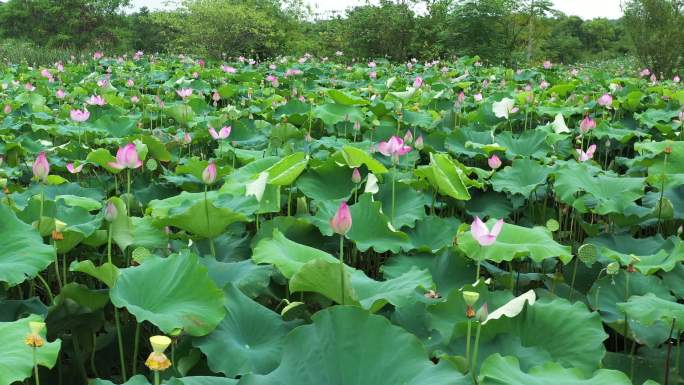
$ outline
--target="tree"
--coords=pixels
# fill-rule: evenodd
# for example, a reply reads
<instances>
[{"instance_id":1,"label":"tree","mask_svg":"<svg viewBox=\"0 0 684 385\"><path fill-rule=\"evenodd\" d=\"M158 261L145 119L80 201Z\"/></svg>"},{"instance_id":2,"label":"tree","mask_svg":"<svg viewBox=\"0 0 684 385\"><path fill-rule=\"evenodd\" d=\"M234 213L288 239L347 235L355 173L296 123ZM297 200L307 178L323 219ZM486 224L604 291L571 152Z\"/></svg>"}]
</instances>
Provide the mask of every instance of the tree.
<instances>
[{"instance_id":1,"label":"tree","mask_svg":"<svg viewBox=\"0 0 684 385\"><path fill-rule=\"evenodd\" d=\"M625 26L634 44L637 56L642 63L650 68L656 73L666 76L670 76L682 66L682 53L684 49L684 0L629 0L624 8L625 14Z\"/></svg>"}]
</instances>

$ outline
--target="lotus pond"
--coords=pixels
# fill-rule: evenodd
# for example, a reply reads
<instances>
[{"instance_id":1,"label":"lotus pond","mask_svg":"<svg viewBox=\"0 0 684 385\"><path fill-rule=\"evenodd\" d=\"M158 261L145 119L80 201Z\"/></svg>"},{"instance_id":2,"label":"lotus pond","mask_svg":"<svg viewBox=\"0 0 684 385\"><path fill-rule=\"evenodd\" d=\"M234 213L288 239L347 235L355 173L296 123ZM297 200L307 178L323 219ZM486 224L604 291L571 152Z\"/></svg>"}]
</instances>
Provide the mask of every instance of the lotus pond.
<instances>
[{"instance_id":1,"label":"lotus pond","mask_svg":"<svg viewBox=\"0 0 684 385\"><path fill-rule=\"evenodd\" d=\"M396 64L306 57L259 63L244 59L221 63L186 57L154 57L140 52L130 57L95 56L45 68L0 64L0 342L0 385L18 384L331 385L547 385L682 384L680 345L684 324L684 244L681 239L684 210L684 144L682 134L684 90L678 79L662 80L641 69L615 63L573 68L546 63L538 68L516 70L480 65L475 57L446 62Z\"/></svg>"}]
</instances>

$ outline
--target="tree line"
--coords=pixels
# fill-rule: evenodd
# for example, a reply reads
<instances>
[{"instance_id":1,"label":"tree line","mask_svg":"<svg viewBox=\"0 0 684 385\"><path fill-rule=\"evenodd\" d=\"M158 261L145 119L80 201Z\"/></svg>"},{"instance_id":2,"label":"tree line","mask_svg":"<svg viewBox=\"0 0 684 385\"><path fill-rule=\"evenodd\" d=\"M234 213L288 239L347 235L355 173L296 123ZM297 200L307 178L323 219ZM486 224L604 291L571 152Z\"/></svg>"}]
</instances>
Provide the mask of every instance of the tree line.
<instances>
[{"instance_id":1,"label":"tree line","mask_svg":"<svg viewBox=\"0 0 684 385\"><path fill-rule=\"evenodd\" d=\"M599 60L635 55L647 66L669 75L679 69L684 45L683 0L628 0L624 5L625 16L617 20L600 19L586 20L560 13L549 0L384 0L353 7L337 14L320 15L299 0L183 0L174 9L153 11L145 8L130 13L130 0L10 0L0 4L0 34L6 42L28 42L38 47L72 49L104 49L109 52L139 50L148 52L191 53L216 58L243 56L257 58L266 58L310 52L322 56L336 57L341 51L346 57L365 58L385 57L398 62L413 59L436 59L467 55L478 56L486 63L516 66L548 60L566 63Z\"/></svg>"}]
</instances>

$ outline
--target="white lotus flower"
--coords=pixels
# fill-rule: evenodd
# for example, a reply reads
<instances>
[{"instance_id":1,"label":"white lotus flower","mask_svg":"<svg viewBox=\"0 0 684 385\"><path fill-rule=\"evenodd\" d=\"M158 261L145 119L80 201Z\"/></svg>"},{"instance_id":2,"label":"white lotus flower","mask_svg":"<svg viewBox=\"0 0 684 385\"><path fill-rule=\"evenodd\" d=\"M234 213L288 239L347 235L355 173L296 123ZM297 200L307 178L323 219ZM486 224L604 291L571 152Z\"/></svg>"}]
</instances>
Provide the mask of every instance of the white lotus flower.
<instances>
[{"instance_id":1,"label":"white lotus flower","mask_svg":"<svg viewBox=\"0 0 684 385\"><path fill-rule=\"evenodd\" d=\"M514 108L515 103L513 99L505 98L500 101L493 103L493 111L496 117L508 119L510 114L516 111L515 106Z\"/></svg>"},{"instance_id":2,"label":"white lotus flower","mask_svg":"<svg viewBox=\"0 0 684 385\"><path fill-rule=\"evenodd\" d=\"M258 178L251 182L246 184L246 190L245 195L247 196L254 195L258 202L261 202L266 187L269 174L265 170L259 174Z\"/></svg>"},{"instance_id":3,"label":"white lotus flower","mask_svg":"<svg viewBox=\"0 0 684 385\"><path fill-rule=\"evenodd\" d=\"M565 133L569 133L570 131L565 122L562 114L558 113L555 118L554 122L552 124L553 129L556 134Z\"/></svg>"}]
</instances>

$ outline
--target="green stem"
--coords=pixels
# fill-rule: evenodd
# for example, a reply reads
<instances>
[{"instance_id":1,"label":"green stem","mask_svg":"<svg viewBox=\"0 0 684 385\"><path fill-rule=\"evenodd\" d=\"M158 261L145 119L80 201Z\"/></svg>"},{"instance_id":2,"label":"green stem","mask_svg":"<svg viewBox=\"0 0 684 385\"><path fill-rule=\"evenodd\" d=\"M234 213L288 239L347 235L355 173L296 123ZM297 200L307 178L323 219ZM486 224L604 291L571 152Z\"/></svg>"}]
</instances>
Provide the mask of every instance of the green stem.
<instances>
[{"instance_id":1,"label":"green stem","mask_svg":"<svg viewBox=\"0 0 684 385\"><path fill-rule=\"evenodd\" d=\"M44 189L45 189L43 184L41 184L41 191L40 208L37 229L38 227L38 231L40 234L41 229L43 213L44 213Z\"/></svg>"},{"instance_id":2,"label":"green stem","mask_svg":"<svg viewBox=\"0 0 684 385\"><path fill-rule=\"evenodd\" d=\"M340 245L339 249L340 249L339 253L340 267L341 289L341 305L345 305L345 295L344 291L345 287L345 269L343 249L344 241L344 235L340 234Z\"/></svg>"},{"instance_id":3,"label":"green stem","mask_svg":"<svg viewBox=\"0 0 684 385\"><path fill-rule=\"evenodd\" d=\"M59 260L56 246L55 242L56 243L54 239L52 239L51 243L53 247L54 253L54 264L56 276L56 278L61 292L62 285L61 276L59 266Z\"/></svg>"},{"instance_id":4,"label":"green stem","mask_svg":"<svg viewBox=\"0 0 684 385\"><path fill-rule=\"evenodd\" d=\"M117 331L117 336L119 351L120 364L123 380L125 383L127 380L126 369L123 350L124 350L123 346L123 342L121 329L118 309L114 306L114 311L115 323Z\"/></svg>"},{"instance_id":5,"label":"green stem","mask_svg":"<svg viewBox=\"0 0 684 385\"><path fill-rule=\"evenodd\" d=\"M139 340L140 334L141 324L136 321L136 327L134 341L134 347L132 361L132 375L135 376L137 372L137 358L139 351Z\"/></svg>"},{"instance_id":6,"label":"green stem","mask_svg":"<svg viewBox=\"0 0 684 385\"><path fill-rule=\"evenodd\" d=\"M100 377L99 376L95 363L95 359L97 347L97 341L95 333L93 333L92 336L92 349L90 357L90 363L91 369L95 377Z\"/></svg>"},{"instance_id":7,"label":"green stem","mask_svg":"<svg viewBox=\"0 0 684 385\"><path fill-rule=\"evenodd\" d=\"M160 376L158 371L154 371L154 384L156 385L160 385Z\"/></svg>"},{"instance_id":8,"label":"green stem","mask_svg":"<svg viewBox=\"0 0 684 385\"><path fill-rule=\"evenodd\" d=\"M480 277L480 273L481 261L479 260L477 261L476 270L476 278L475 282L477 283L478 282Z\"/></svg>"},{"instance_id":9,"label":"green stem","mask_svg":"<svg viewBox=\"0 0 684 385\"><path fill-rule=\"evenodd\" d=\"M127 168L127 214L130 218L131 195L130 196L131 185L131 180L130 169Z\"/></svg>"},{"instance_id":10,"label":"green stem","mask_svg":"<svg viewBox=\"0 0 684 385\"><path fill-rule=\"evenodd\" d=\"M108 236L107 253L108 263L111 264L112 264L111 248L112 244L112 224L110 223L108 227Z\"/></svg>"},{"instance_id":11,"label":"green stem","mask_svg":"<svg viewBox=\"0 0 684 385\"><path fill-rule=\"evenodd\" d=\"M469 317L467 325L467 330L466 351L466 362L469 362L470 358L471 341L472 325L472 321Z\"/></svg>"},{"instance_id":12,"label":"green stem","mask_svg":"<svg viewBox=\"0 0 684 385\"><path fill-rule=\"evenodd\" d=\"M210 233L210 227L209 208L209 204L207 196L208 186L209 185L205 185L204 197L206 221L207 223L207 233ZM215 258L216 256L215 246L214 243L213 238L209 237L210 250L213 257Z\"/></svg>"},{"instance_id":13,"label":"green stem","mask_svg":"<svg viewBox=\"0 0 684 385\"><path fill-rule=\"evenodd\" d=\"M34 345L33 350L33 363L34 371L35 383L36 385L40 385L39 375L36 350L37 349Z\"/></svg>"},{"instance_id":14,"label":"green stem","mask_svg":"<svg viewBox=\"0 0 684 385\"><path fill-rule=\"evenodd\" d=\"M397 168L396 170L396 165L395 163L394 167L392 179L392 191L391 212L391 221L392 225L394 225L395 211L395 198L396 200L395 193L395 184L396 176Z\"/></svg>"},{"instance_id":15,"label":"green stem","mask_svg":"<svg viewBox=\"0 0 684 385\"><path fill-rule=\"evenodd\" d=\"M574 285L576 280L576 276L578 265L578 260L580 260L576 257L575 256L575 261L573 269L572 279L571 280L571 289L569 298L570 302L572 302L574 294Z\"/></svg>"},{"instance_id":16,"label":"green stem","mask_svg":"<svg viewBox=\"0 0 684 385\"><path fill-rule=\"evenodd\" d=\"M661 183L660 194L658 204L658 216L657 227L659 234L661 231L661 220L662 204L664 193L664 188L666 176L667 163L668 159L668 155L666 152L664 160L664 166L663 171L661 177L662 178Z\"/></svg>"},{"instance_id":17,"label":"green stem","mask_svg":"<svg viewBox=\"0 0 684 385\"><path fill-rule=\"evenodd\" d=\"M479 321L476 333L474 350L472 359L471 368L471 373L474 384L478 384L476 371L478 362L479 344L480 337L482 325Z\"/></svg>"},{"instance_id":18,"label":"green stem","mask_svg":"<svg viewBox=\"0 0 684 385\"><path fill-rule=\"evenodd\" d=\"M52 304L54 301L54 297L51 291L50 287L43 277L39 274L38 275L37 273L36 278L38 278L44 286L47 292L48 296L50 300L50 304Z\"/></svg>"}]
</instances>

